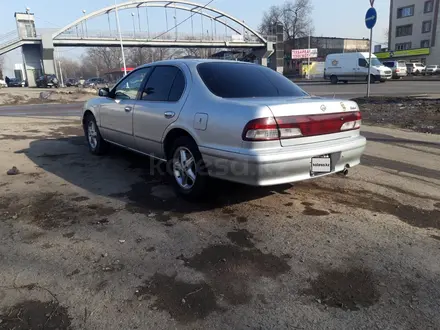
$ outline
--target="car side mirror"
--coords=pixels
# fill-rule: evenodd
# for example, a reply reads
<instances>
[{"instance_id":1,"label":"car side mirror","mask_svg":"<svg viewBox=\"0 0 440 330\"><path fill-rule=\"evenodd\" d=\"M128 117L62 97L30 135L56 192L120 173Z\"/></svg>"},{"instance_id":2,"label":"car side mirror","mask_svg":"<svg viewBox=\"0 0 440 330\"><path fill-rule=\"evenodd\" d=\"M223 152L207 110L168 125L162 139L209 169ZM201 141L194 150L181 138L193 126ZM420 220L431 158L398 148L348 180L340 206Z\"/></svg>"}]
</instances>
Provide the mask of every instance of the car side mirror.
<instances>
[{"instance_id":1,"label":"car side mirror","mask_svg":"<svg viewBox=\"0 0 440 330\"><path fill-rule=\"evenodd\" d=\"M101 97L108 97L110 93L109 88L105 87L106 88L100 88L98 92L98 95Z\"/></svg>"}]
</instances>

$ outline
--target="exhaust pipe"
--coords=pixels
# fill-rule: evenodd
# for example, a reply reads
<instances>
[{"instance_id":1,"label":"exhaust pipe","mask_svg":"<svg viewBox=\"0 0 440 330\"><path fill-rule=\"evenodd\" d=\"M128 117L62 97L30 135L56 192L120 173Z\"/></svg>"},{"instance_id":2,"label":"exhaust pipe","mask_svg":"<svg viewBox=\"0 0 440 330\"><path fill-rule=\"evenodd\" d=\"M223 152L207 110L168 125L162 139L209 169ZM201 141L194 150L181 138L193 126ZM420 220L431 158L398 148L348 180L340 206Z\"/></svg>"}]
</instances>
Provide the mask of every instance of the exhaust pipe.
<instances>
[{"instance_id":1,"label":"exhaust pipe","mask_svg":"<svg viewBox=\"0 0 440 330\"><path fill-rule=\"evenodd\" d=\"M350 167L348 164L346 164L343 170L340 172L339 173L345 176L349 175L348 174L348 171Z\"/></svg>"}]
</instances>

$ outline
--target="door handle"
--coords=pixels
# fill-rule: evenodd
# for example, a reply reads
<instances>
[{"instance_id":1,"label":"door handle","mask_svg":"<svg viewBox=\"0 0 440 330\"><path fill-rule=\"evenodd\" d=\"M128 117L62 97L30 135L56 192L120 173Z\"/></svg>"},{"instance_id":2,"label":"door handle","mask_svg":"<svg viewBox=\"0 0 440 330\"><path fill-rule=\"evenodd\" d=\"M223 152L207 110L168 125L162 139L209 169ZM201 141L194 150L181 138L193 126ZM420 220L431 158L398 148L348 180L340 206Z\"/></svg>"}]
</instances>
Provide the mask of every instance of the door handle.
<instances>
[{"instance_id":1,"label":"door handle","mask_svg":"<svg viewBox=\"0 0 440 330\"><path fill-rule=\"evenodd\" d=\"M132 111L132 107L131 106L127 106L124 108L125 112L129 112Z\"/></svg>"},{"instance_id":2,"label":"door handle","mask_svg":"<svg viewBox=\"0 0 440 330\"><path fill-rule=\"evenodd\" d=\"M164 117L168 119L173 118L175 115L175 113L171 111L168 111L164 113Z\"/></svg>"}]
</instances>

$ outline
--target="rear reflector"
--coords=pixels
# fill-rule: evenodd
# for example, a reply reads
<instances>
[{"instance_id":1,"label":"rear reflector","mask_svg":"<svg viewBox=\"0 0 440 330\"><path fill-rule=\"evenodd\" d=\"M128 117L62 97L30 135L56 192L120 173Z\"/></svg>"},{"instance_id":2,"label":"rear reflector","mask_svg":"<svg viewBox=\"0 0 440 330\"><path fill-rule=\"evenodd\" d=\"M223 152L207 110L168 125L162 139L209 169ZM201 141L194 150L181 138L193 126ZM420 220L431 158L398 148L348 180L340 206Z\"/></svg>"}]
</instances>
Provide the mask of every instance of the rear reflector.
<instances>
[{"instance_id":1,"label":"rear reflector","mask_svg":"<svg viewBox=\"0 0 440 330\"><path fill-rule=\"evenodd\" d=\"M261 118L250 121L244 128L242 138L246 141L265 141L274 140L295 138L303 136L312 136L336 133L338 132L359 129L361 125L361 112L345 112L343 113L337 113L313 115L307 115L291 116L272 118Z\"/></svg>"}]
</instances>

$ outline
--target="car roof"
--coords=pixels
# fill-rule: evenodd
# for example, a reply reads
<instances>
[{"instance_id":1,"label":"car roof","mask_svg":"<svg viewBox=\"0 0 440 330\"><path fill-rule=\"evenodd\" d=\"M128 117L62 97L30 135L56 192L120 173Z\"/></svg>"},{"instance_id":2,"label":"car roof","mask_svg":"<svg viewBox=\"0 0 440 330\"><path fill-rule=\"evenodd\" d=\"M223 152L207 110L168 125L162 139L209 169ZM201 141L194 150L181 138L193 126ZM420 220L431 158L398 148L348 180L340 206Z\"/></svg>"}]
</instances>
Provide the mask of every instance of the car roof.
<instances>
[{"instance_id":1,"label":"car roof","mask_svg":"<svg viewBox=\"0 0 440 330\"><path fill-rule=\"evenodd\" d=\"M230 63L248 65L255 65L254 63L238 61L227 60L207 59L173 59L171 60L166 60L154 62L142 65L138 68L154 65L174 65L185 64L191 67L203 63Z\"/></svg>"}]
</instances>

